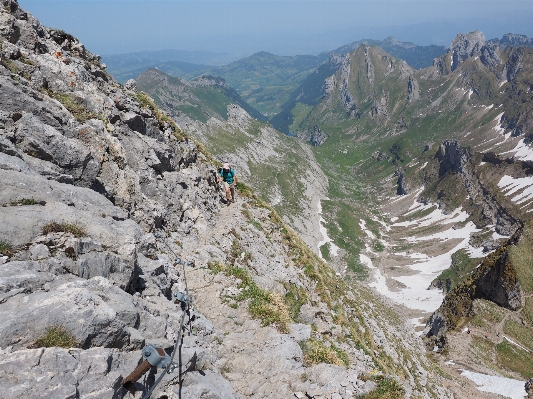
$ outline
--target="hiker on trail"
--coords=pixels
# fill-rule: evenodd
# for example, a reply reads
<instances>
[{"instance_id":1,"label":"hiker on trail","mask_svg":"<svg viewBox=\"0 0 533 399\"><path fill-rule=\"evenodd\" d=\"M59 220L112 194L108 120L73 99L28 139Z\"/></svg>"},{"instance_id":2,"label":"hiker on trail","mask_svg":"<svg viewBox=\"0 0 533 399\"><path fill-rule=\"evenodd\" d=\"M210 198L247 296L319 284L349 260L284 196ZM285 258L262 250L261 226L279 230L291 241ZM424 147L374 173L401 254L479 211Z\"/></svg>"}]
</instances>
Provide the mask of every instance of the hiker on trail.
<instances>
[{"instance_id":1,"label":"hiker on trail","mask_svg":"<svg viewBox=\"0 0 533 399\"><path fill-rule=\"evenodd\" d=\"M226 202L229 206L230 203L235 201L235 186L237 183L237 179L234 170L230 168L229 163L225 163L219 173L219 184L223 182L226 194ZM231 198L229 197L231 193Z\"/></svg>"}]
</instances>

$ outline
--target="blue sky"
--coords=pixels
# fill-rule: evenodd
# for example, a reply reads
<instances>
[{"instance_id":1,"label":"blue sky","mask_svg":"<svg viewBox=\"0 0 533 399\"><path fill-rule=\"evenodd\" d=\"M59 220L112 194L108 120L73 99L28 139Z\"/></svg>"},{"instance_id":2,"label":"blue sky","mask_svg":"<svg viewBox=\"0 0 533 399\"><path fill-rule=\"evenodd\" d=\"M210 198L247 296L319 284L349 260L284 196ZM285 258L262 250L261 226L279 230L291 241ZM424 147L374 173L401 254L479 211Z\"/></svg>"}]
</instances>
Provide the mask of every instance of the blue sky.
<instances>
[{"instance_id":1,"label":"blue sky","mask_svg":"<svg viewBox=\"0 0 533 399\"><path fill-rule=\"evenodd\" d=\"M330 0L313 1L305 0L280 1L276 0L149 0L19 0L19 4L38 18L44 25L64 30L79 38L92 52L103 55L149 50L172 49L202 51L218 51L243 56L259 51L268 51L279 55L313 54L334 49L350 42L366 38L383 39L388 36L422 45L432 44L449 45L457 33L464 33L478 29L483 31L489 39L511 32L533 36L533 1L509 1L471 0L453 1L431 0L399 0L377 1L355 0L346 1Z\"/></svg>"}]
</instances>

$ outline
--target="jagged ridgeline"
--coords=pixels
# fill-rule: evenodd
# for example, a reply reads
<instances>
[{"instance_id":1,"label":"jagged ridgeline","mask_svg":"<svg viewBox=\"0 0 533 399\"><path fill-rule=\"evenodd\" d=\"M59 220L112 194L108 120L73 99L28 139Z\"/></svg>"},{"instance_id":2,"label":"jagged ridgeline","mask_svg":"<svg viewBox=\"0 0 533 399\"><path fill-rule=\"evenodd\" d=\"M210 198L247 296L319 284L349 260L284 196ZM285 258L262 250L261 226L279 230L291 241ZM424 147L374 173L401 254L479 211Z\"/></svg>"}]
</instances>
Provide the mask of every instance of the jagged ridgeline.
<instances>
[{"instance_id":1,"label":"jagged ridgeline","mask_svg":"<svg viewBox=\"0 0 533 399\"><path fill-rule=\"evenodd\" d=\"M152 368L128 393L121 387L125 377L142 361L141 349L150 343L170 352L180 329L181 308L171 300L174 292L188 291L194 299L179 343L178 370L164 377L151 397L218 398L358 397L451 397L440 385L438 370L427 360L419 340L386 303L364 288L353 287L340 279L285 224L273 209L255 197L243 184L236 204L222 206L216 183L216 168L208 153L186 135L147 95L119 85L107 74L98 57L87 51L77 39L62 31L45 28L13 0L2 0L0 12L0 254L0 398L85 397L103 398L142 397L162 370ZM180 268L175 255L184 262Z\"/></svg>"}]
</instances>

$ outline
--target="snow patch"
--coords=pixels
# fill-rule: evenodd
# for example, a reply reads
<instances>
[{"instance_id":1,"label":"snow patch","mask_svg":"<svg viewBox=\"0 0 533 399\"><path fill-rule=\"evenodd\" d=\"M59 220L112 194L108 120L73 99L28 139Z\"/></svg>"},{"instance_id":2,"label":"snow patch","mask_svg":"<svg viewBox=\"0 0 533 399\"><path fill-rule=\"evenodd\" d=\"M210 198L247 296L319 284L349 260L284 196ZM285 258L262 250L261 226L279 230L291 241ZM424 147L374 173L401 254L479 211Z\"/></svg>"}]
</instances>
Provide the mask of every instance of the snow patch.
<instances>
[{"instance_id":1,"label":"snow patch","mask_svg":"<svg viewBox=\"0 0 533 399\"><path fill-rule=\"evenodd\" d=\"M473 372L465 370L461 370L461 375L462 375L474 382L478 385L477 390L485 392L489 392L497 394L513 399L520 399L528 396L525 390L525 381L521 381L503 377L493 376Z\"/></svg>"},{"instance_id":2,"label":"snow patch","mask_svg":"<svg viewBox=\"0 0 533 399\"><path fill-rule=\"evenodd\" d=\"M452 365L456 365L455 364L453 360L449 360L444 363L444 364L448 366Z\"/></svg>"},{"instance_id":3,"label":"snow patch","mask_svg":"<svg viewBox=\"0 0 533 399\"><path fill-rule=\"evenodd\" d=\"M514 153L513 158L524 161L533 161L533 150L528 144L524 143L524 139L520 139L515 148L512 150L498 154L501 155L512 153Z\"/></svg>"},{"instance_id":4,"label":"snow patch","mask_svg":"<svg viewBox=\"0 0 533 399\"><path fill-rule=\"evenodd\" d=\"M399 255L401 256L408 257L416 259L429 259L429 256L425 254L419 253L409 253L409 254L405 252L399 252L394 255Z\"/></svg>"},{"instance_id":5,"label":"snow patch","mask_svg":"<svg viewBox=\"0 0 533 399\"><path fill-rule=\"evenodd\" d=\"M386 284L384 284L385 278L379 279L370 285L377 289L382 294L388 297L397 303L402 304L411 309L415 309L430 312L435 311L440 305L443 299L444 295L439 289L428 289L432 281L443 271L449 268L451 264L451 255L458 250L463 248L475 255L483 256L480 249L476 249L470 246L469 242L471 234L480 230L476 228L473 222L469 222L462 229L450 229L424 237L409 237L405 239L412 242L436 239L446 241L452 239L460 239L460 242L448 252L434 257L427 256L424 260L405 266L404 266L419 273L414 275L394 277L395 280L401 283L404 286L395 292L389 290ZM454 220L464 220L465 217L464 212L459 209L452 214L453 218L446 220L448 222ZM416 254L417 258L422 259L420 255ZM374 274L376 275L377 269Z\"/></svg>"},{"instance_id":6,"label":"snow patch","mask_svg":"<svg viewBox=\"0 0 533 399\"><path fill-rule=\"evenodd\" d=\"M371 231L366 228L366 222L362 219L360 219L360 221L359 225L361 228L366 234L370 239L375 239L376 237Z\"/></svg>"},{"instance_id":7,"label":"snow patch","mask_svg":"<svg viewBox=\"0 0 533 399\"><path fill-rule=\"evenodd\" d=\"M338 256L339 247L335 245L331 239L328 235L327 228L322 224L327 222L320 216L319 222L319 226L320 232L323 236L323 240L318 243L317 246L319 250L319 256L324 259L320 250L320 247L328 243L330 244L330 252L332 256ZM318 207L317 214L322 215L321 201L319 199L318 203Z\"/></svg>"},{"instance_id":8,"label":"snow patch","mask_svg":"<svg viewBox=\"0 0 533 399\"><path fill-rule=\"evenodd\" d=\"M436 208L428 215L421 218L417 220L412 220L393 224L392 227L406 227L412 225L418 225L418 227L423 227L439 223L441 224L446 223L456 223L465 221L468 217L468 213L459 208L450 214L444 214L441 209ZM409 215L409 214L419 210L425 209L429 209L436 206L433 204L424 205L416 202L405 215Z\"/></svg>"},{"instance_id":9,"label":"snow patch","mask_svg":"<svg viewBox=\"0 0 533 399\"><path fill-rule=\"evenodd\" d=\"M499 180L498 187L502 188L504 195L509 196L521 190L523 190L521 193L511 198L511 201L521 204L529 201L533 199L533 177L515 178L509 175L505 175Z\"/></svg>"}]
</instances>

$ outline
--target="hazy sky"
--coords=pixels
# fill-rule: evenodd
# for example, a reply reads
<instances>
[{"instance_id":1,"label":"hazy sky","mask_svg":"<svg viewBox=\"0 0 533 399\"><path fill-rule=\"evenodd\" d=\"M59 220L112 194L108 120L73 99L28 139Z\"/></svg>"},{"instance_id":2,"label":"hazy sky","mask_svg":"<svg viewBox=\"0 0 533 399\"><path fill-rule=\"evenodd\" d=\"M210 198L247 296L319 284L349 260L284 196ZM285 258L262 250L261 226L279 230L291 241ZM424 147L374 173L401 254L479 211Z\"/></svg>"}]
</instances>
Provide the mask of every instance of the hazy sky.
<instances>
[{"instance_id":1,"label":"hazy sky","mask_svg":"<svg viewBox=\"0 0 533 399\"><path fill-rule=\"evenodd\" d=\"M267 51L281 55L313 54L334 49L350 42L366 38L383 39L388 36L422 45L435 44L448 46L458 32L465 33L478 29L483 31L488 38L500 37L505 33L513 32L533 36L533 1L503 0L499 1L479 0L446 1L438 0L394 0L382 1L348 0L344 1L332 0L311 1L305 0L282 1L276 0L149 0L19 0L19 4L38 18L44 25L64 30L74 35L93 52L101 55L146 50L172 49L218 51L240 55L246 55L259 51Z\"/></svg>"}]
</instances>

